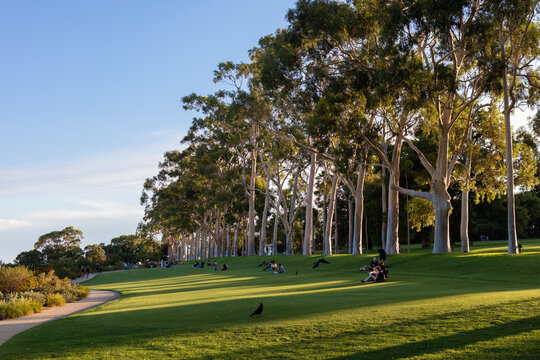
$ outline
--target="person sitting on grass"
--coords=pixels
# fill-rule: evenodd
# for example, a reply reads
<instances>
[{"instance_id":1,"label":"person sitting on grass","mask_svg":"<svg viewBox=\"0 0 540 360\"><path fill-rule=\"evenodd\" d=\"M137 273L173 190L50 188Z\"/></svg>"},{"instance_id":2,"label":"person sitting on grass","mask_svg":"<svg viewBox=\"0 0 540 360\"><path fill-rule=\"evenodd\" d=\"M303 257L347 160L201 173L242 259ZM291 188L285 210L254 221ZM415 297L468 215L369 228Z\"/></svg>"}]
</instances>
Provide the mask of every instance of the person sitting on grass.
<instances>
[{"instance_id":1,"label":"person sitting on grass","mask_svg":"<svg viewBox=\"0 0 540 360\"><path fill-rule=\"evenodd\" d=\"M199 261L197 261L197 262L193 264L192 268L195 268L193 269L198 268L199 268Z\"/></svg>"},{"instance_id":2,"label":"person sitting on grass","mask_svg":"<svg viewBox=\"0 0 540 360\"><path fill-rule=\"evenodd\" d=\"M276 274L281 274L285 272L283 265L281 263L277 265L277 271L273 273Z\"/></svg>"},{"instance_id":3,"label":"person sitting on grass","mask_svg":"<svg viewBox=\"0 0 540 360\"><path fill-rule=\"evenodd\" d=\"M371 272L367 278L360 282L365 283L369 281L380 282L381 282L385 281L388 277L388 270L387 270L384 262L380 262L378 266Z\"/></svg>"},{"instance_id":4,"label":"person sitting on grass","mask_svg":"<svg viewBox=\"0 0 540 360\"><path fill-rule=\"evenodd\" d=\"M370 281L376 281L377 277L379 273L379 269L377 268L376 268L374 270L370 272L368 277L360 282L362 283L366 283Z\"/></svg>"},{"instance_id":5,"label":"person sitting on grass","mask_svg":"<svg viewBox=\"0 0 540 360\"><path fill-rule=\"evenodd\" d=\"M228 270L228 266L225 262L222 266L221 271L224 271Z\"/></svg>"},{"instance_id":6,"label":"person sitting on grass","mask_svg":"<svg viewBox=\"0 0 540 360\"><path fill-rule=\"evenodd\" d=\"M379 265L378 261L376 257L373 257L371 262L369 266L365 265L359 269L361 270L359 271L364 271L368 270L372 271L373 270Z\"/></svg>"}]
</instances>

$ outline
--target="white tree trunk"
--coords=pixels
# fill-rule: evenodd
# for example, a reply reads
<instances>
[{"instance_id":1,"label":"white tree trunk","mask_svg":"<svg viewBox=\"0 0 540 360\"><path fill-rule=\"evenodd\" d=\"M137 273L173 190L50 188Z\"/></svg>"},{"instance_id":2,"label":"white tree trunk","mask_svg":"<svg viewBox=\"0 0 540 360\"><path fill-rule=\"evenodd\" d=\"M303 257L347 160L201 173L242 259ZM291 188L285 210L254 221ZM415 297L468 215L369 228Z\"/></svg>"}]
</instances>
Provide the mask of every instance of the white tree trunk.
<instances>
[{"instance_id":1,"label":"white tree trunk","mask_svg":"<svg viewBox=\"0 0 540 360\"><path fill-rule=\"evenodd\" d=\"M353 255L358 255L363 253L362 246L363 213L364 209L363 202L364 204L364 186L366 169L364 168L366 167L364 162L367 155L366 153L364 157L359 165L359 169L357 179L356 189L354 189L355 211L354 218L353 241Z\"/></svg>"},{"instance_id":2,"label":"white tree trunk","mask_svg":"<svg viewBox=\"0 0 540 360\"><path fill-rule=\"evenodd\" d=\"M335 217L334 224L334 252L335 254L339 254L339 248L338 229L338 215L337 196L336 199L334 201L335 205L334 206L334 219ZM337 189L336 192L337 194Z\"/></svg>"},{"instance_id":3,"label":"white tree trunk","mask_svg":"<svg viewBox=\"0 0 540 360\"><path fill-rule=\"evenodd\" d=\"M518 242L516 229L514 187L513 151L512 134L510 113L509 96L508 84L507 63L505 51L505 46L504 35L502 29L499 29L499 38L501 50L501 56L504 64L503 69L503 91L504 107L505 129L506 150L507 188L507 218L508 240L508 254L518 254Z\"/></svg>"},{"instance_id":4,"label":"white tree trunk","mask_svg":"<svg viewBox=\"0 0 540 360\"><path fill-rule=\"evenodd\" d=\"M286 255L294 255L294 248L292 235L293 231L293 227L295 216L296 211L295 206L298 188L298 179L302 168L298 165L298 169L295 175L294 185L293 185L291 201L288 217L288 226L286 226Z\"/></svg>"},{"instance_id":5,"label":"white tree trunk","mask_svg":"<svg viewBox=\"0 0 540 360\"><path fill-rule=\"evenodd\" d=\"M273 254L276 255L277 253L277 238L278 234L279 216L279 202L277 205L275 218L273 232L273 237L272 241L273 249Z\"/></svg>"},{"instance_id":6,"label":"white tree trunk","mask_svg":"<svg viewBox=\"0 0 540 360\"><path fill-rule=\"evenodd\" d=\"M332 255L331 239L332 225L337 189L338 179L338 175L336 171L332 179L332 185L328 205L327 216L327 220L324 237L323 247L324 255Z\"/></svg>"},{"instance_id":7,"label":"white tree trunk","mask_svg":"<svg viewBox=\"0 0 540 360\"><path fill-rule=\"evenodd\" d=\"M261 225L259 241L259 255L262 256L264 255L264 247L266 244L266 228L268 213L269 204L270 196L270 191L271 169L271 163L270 160L267 169L266 189L265 192L265 200L263 213L261 221Z\"/></svg>"},{"instance_id":8,"label":"white tree trunk","mask_svg":"<svg viewBox=\"0 0 540 360\"><path fill-rule=\"evenodd\" d=\"M469 241L468 227L469 223L469 190L471 167L471 159L472 155L470 151L466 158L465 164L466 172L466 178L463 191L462 190L461 207L460 238L461 248L461 252L469 252L470 248ZM471 127L468 134L467 139L470 140L472 139L472 127Z\"/></svg>"},{"instance_id":9,"label":"white tree trunk","mask_svg":"<svg viewBox=\"0 0 540 360\"><path fill-rule=\"evenodd\" d=\"M249 194L249 201L248 224L248 237L247 246L248 256L256 255L255 240L254 241L255 233L255 190L256 172L257 152L256 147L253 147L251 155L251 174ZM252 125L253 130L252 137L252 141L254 141L255 133L255 124Z\"/></svg>"},{"instance_id":10,"label":"white tree trunk","mask_svg":"<svg viewBox=\"0 0 540 360\"><path fill-rule=\"evenodd\" d=\"M313 201L314 185L315 177L317 169L316 162L317 161L315 152L311 152L311 157L310 172L309 176L307 192L306 197L306 211L305 230L303 246L303 255L312 255L313 233Z\"/></svg>"},{"instance_id":11,"label":"white tree trunk","mask_svg":"<svg viewBox=\"0 0 540 360\"><path fill-rule=\"evenodd\" d=\"M388 192L388 208L387 223L386 246L385 250L387 254L399 254L399 194L396 188L399 184L400 172L399 168L400 166L400 160L402 144L402 136L397 136L392 156L392 167L390 170L390 176Z\"/></svg>"},{"instance_id":12,"label":"white tree trunk","mask_svg":"<svg viewBox=\"0 0 540 360\"><path fill-rule=\"evenodd\" d=\"M354 223L353 216L354 215L353 208L353 201L349 197L348 202L348 254L352 254L353 234L353 221Z\"/></svg>"},{"instance_id":13,"label":"white tree trunk","mask_svg":"<svg viewBox=\"0 0 540 360\"><path fill-rule=\"evenodd\" d=\"M231 250L231 256L237 256L238 246L238 238L239 226L238 221L235 225L234 234L233 246Z\"/></svg>"},{"instance_id":14,"label":"white tree trunk","mask_svg":"<svg viewBox=\"0 0 540 360\"><path fill-rule=\"evenodd\" d=\"M388 208L387 192L386 175L386 167L383 161L381 167L381 193L382 213L381 236L381 246L385 249L387 244L386 239L387 226ZM382 150L385 155L387 154L388 142L384 138L385 130L383 127L383 135Z\"/></svg>"}]
</instances>

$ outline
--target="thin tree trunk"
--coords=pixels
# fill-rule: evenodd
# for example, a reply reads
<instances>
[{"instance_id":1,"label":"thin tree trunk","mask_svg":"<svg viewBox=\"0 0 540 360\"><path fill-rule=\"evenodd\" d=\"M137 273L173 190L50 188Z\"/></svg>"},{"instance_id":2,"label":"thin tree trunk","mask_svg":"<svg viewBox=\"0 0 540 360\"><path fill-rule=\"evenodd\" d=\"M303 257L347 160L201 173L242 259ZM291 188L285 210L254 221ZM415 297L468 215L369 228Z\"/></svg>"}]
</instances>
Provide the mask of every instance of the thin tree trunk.
<instances>
[{"instance_id":1,"label":"thin tree trunk","mask_svg":"<svg viewBox=\"0 0 540 360\"><path fill-rule=\"evenodd\" d=\"M387 201L386 174L386 167L383 161L381 165L381 193L382 213L381 236L381 244L382 248L386 248L387 216L388 216L387 211L388 199ZM382 150L385 155L387 154L388 146L388 142L384 139L385 133L385 129L383 126L383 133Z\"/></svg>"},{"instance_id":2,"label":"thin tree trunk","mask_svg":"<svg viewBox=\"0 0 540 360\"><path fill-rule=\"evenodd\" d=\"M364 187L366 167L365 161L367 156L367 151L366 151L359 165L356 188L354 192L355 206L354 224L353 237L353 255L358 255L363 253L362 244L363 214L364 208L363 204L364 202Z\"/></svg>"},{"instance_id":3,"label":"thin tree trunk","mask_svg":"<svg viewBox=\"0 0 540 360\"><path fill-rule=\"evenodd\" d=\"M317 169L316 162L316 153L312 151L311 155L311 159L310 172L306 197L306 219L304 239L303 246L303 255L312 255L313 233L313 204L314 182Z\"/></svg>"},{"instance_id":4,"label":"thin tree trunk","mask_svg":"<svg viewBox=\"0 0 540 360\"><path fill-rule=\"evenodd\" d=\"M518 242L516 229L514 187L513 151L510 111L509 98L507 66L504 36L501 23L499 31L499 39L500 43L502 60L504 64L502 72L503 80L504 109L505 127L506 153L506 162L507 192L507 218L508 240L508 254L518 254Z\"/></svg>"},{"instance_id":5,"label":"thin tree trunk","mask_svg":"<svg viewBox=\"0 0 540 360\"><path fill-rule=\"evenodd\" d=\"M230 225L227 225L226 228L226 238L225 253L225 257L229 257L230 255L231 238L230 237Z\"/></svg>"},{"instance_id":6,"label":"thin tree trunk","mask_svg":"<svg viewBox=\"0 0 540 360\"><path fill-rule=\"evenodd\" d=\"M324 255L332 255L331 239L332 225L334 209L336 198L338 179L338 175L336 171L332 179L332 185L329 200L327 214L327 222L325 230L324 240L323 247Z\"/></svg>"},{"instance_id":7,"label":"thin tree trunk","mask_svg":"<svg viewBox=\"0 0 540 360\"><path fill-rule=\"evenodd\" d=\"M368 227L367 216L364 217L365 229L365 237L366 249L366 253L368 253L369 247L368 229Z\"/></svg>"},{"instance_id":8,"label":"thin tree trunk","mask_svg":"<svg viewBox=\"0 0 540 360\"><path fill-rule=\"evenodd\" d=\"M302 168L298 165L298 169L295 175L295 177L292 194L290 207L288 219L289 224L288 228L286 225L286 255L293 255L294 253L293 239L292 237L293 225L295 217L295 205L298 187L298 179Z\"/></svg>"},{"instance_id":9,"label":"thin tree trunk","mask_svg":"<svg viewBox=\"0 0 540 360\"><path fill-rule=\"evenodd\" d=\"M406 211L407 231L407 240L408 248L408 252L409 254L411 250L410 247L410 228L409 213L409 209L408 205L409 203L408 199L409 197L410 196L406 195ZM406 171L405 176L405 180L406 186L408 189L408 175Z\"/></svg>"},{"instance_id":10,"label":"thin tree trunk","mask_svg":"<svg viewBox=\"0 0 540 360\"><path fill-rule=\"evenodd\" d=\"M235 225L234 231L234 235L233 246L231 250L231 256L235 257L236 255L237 257L238 245L238 235L239 229L239 225L238 221Z\"/></svg>"},{"instance_id":11,"label":"thin tree trunk","mask_svg":"<svg viewBox=\"0 0 540 360\"><path fill-rule=\"evenodd\" d=\"M257 153L256 146L253 147L251 154L251 174L249 194L249 203L248 226L248 237L247 246L248 256L256 255L255 238L255 187L256 175ZM256 131L257 131L255 123L252 123L252 129L251 140L253 145L255 144L256 138Z\"/></svg>"},{"instance_id":12,"label":"thin tree trunk","mask_svg":"<svg viewBox=\"0 0 540 360\"><path fill-rule=\"evenodd\" d=\"M271 162L270 160L267 169L266 189L265 192L265 200L263 213L261 221L261 226L259 240L259 255L262 256L264 255L264 248L266 244L266 228L268 213L269 204L270 196L270 192L269 187L270 189L271 171Z\"/></svg>"},{"instance_id":13,"label":"thin tree trunk","mask_svg":"<svg viewBox=\"0 0 540 360\"><path fill-rule=\"evenodd\" d=\"M273 249L273 255L276 255L277 253L277 238L278 234L279 216L279 202L277 205L275 218L273 232L273 237L272 241Z\"/></svg>"},{"instance_id":14,"label":"thin tree trunk","mask_svg":"<svg viewBox=\"0 0 540 360\"><path fill-rule=\"evenodd\" d=\"M462 189L461 208L460 238L461 248L461 252L469 252L470 248L469 241L468 229L469 221L469 190L471 167L471 160L472 154L470 151L467 155L465 163L466 173L466 178L463 190ZM467 139L470 140L472 139L472 127L471 127L468 134Z\"/></svg>"},{"instance_id":15,"label":"thin tree trunk","mask_svg":"<svg viewBox=\"0 0 540 360\"><path fill-rule=\"evenodd\" d=\"M348 201L348 254L352 254L353 234L353 229L354 231L353 224L354 220L353 219L353 202L351 198L349 198Z\"/></svg>"},{"instance_id":16,"label":"thin tree trunk","mask_svg":"<svg viewBox=\"0 0 540 360\"><path fill-rule=\"evenodd\" d=\"M339 248L338 229L338 212L337 199L335 199L334 202L335 203L334 210L334 214L335 219L334 224L334 252L335 254L339 254ZM337 194L337 189L336 192Z\"/></svg>"}]
</instances>

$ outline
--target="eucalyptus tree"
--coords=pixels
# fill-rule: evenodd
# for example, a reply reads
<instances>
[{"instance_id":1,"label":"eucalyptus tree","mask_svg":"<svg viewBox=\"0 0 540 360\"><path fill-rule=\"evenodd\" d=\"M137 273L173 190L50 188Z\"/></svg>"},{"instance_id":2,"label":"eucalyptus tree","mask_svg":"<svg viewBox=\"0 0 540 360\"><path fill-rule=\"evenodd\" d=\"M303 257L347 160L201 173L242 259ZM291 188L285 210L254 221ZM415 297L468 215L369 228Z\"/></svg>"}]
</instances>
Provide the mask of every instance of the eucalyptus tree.
<instances>
[{"instance_id":1,"label":"eucalyptus tree","mask_svg":"<svg viewBox=\"0 0 540 360\"><path fill-rule=\"evenodd\" d=\"M511 121L511 114L514 108L521 103L526 103L530 105L535 105L539 98L540 73L538 71L538 57L540 53L540 28L538 23L539 7L539 0L504 0L502 1L488 1L490 19L496 27L496 35L498 39L500 62L500 76L502 80L503 110L505 121L507 198L509 254L518 253L515 212L514 185L513 152Z\"/></svg>"},{"instance_id":2,"label":"eucalyptus tree","mask_svg":"<svg viewBox=\"0 0 540 360\"><path fill-rule=\"evenodd\" d=\"M449 215L452 207L448 190L454 169L462 154L472 120L468 115L472 108L486 101L486 94L494 85L492 58L490 53L493 43L489 36L490 23L482 13L483 5L480 1L473 0L448 3L444 1L419 2L409 1L393 1L388 3L384 31L384 40L404 57L417 58L422 62L422 68L429 76L424 87L425 94L430 101L430 106L424 109L422 115L425 121L433 121L437 130L434 134L438 140L436 158L433 164L413 143L412 139L406 138L407 143L416 153L429 175L431 180L429 192L419 191L393 186L406 195L422 198L431 202L435 211L435 226L434 253L451 251L449 235ZM465 126L455 126L461 122L465 122Z\"/></svg>"},{"instance_id":3,"label":"eucalyptus tree","mask_svg":"<svg viewBox=\"0 0 540 360\"><path fill-rule=\"evenodd\" d=\"M303 245L303 255L310 255L313 247L313 204L314 182L319 160L317 151L312 148L314 140L312 134L307 133L303 121L313 110L313 99L319 91L316 85L308 77L309 71L300 66L301 53L298 48L291 47L291 33L280 29L275 35L262 38L259 42L259 46L251 51L251 54L256 81L262 86L267 98L272 99L275 117L271 118L272 122L266 125L272 135L276 135L301 147L307 151L299 152L303 156L309 156L309 170L305 200L306 208L306 218Z\"/></svg>"}]
</instances>

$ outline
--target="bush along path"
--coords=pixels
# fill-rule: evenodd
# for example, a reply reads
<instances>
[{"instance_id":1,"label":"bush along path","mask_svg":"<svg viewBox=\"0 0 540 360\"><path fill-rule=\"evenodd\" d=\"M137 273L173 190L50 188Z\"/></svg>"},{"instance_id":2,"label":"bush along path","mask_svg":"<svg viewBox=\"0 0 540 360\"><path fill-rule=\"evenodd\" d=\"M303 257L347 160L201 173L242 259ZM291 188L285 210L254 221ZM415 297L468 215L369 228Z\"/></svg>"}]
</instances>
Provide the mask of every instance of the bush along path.
<instances>
[{"instance_id":1,"label":"bush along path","mask_svg":"<svg viewBox=\"0 0 540 360\"><path fill-rule=\"evenodd\" d=\"M113 300L119 297L120 293L112 291L96 290L91 290L89 296L81 300L66 304L63 306L50 308L41 312L18 318L4 320L0 321L0 345L8 340L15 335L37 325L50 321L65 317L75 313L89 309Z\"/></svg>"}]
</instances>

